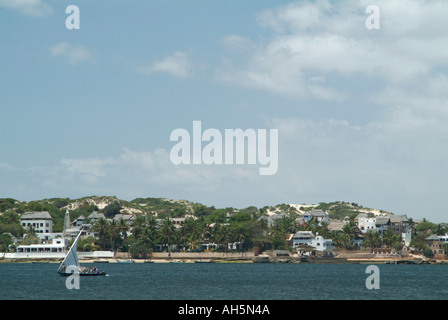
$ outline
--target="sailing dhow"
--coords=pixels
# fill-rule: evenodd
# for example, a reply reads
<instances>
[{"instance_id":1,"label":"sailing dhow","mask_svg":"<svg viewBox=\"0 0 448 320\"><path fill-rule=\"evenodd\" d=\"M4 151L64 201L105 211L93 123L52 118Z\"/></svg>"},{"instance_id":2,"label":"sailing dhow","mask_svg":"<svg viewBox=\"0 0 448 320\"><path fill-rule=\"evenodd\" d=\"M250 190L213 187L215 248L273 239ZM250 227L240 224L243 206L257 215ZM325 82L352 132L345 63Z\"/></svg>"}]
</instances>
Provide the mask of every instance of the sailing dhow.
<instances>
[{"instance_id":1,"label":"sailing dhow","mask_svg":"<svg viewBox=\"0 0 448 320\"><path fill-rule=\"evenodd\" d=\"M66 255L64 259L60 265L57 271L61 276L69 276L72 274L78 274L81 276L95 276L106 275L105 271L101 271L94 267L93 269L89 269L81 267L78 259L77 250L77 243L81 235L82 229L75 239L75 240Z\"/></svg>"}]
</instances>

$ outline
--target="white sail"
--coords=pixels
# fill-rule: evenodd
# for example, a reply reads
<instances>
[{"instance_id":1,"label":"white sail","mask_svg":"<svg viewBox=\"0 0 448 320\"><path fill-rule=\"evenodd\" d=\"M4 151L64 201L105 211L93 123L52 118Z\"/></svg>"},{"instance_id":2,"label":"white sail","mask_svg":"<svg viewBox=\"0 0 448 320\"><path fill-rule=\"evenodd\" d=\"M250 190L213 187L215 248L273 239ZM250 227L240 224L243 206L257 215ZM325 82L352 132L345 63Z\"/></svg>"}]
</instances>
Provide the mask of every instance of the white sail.
<instances>
[{"instance_id":1,"label":"white sail","mask_svg":"<svg viewBox=\"0 0 448 320\"><path fill-rule=\"evenodd\" d=\"M75 266L80 270L81 270L77 254L77 243L79 239L82 232L82 230L81 230L73 243L64 259L60 265L57 271L57 272L61 272L64 273L66 268L70 266Z\"/></svg>"}]
</instances>

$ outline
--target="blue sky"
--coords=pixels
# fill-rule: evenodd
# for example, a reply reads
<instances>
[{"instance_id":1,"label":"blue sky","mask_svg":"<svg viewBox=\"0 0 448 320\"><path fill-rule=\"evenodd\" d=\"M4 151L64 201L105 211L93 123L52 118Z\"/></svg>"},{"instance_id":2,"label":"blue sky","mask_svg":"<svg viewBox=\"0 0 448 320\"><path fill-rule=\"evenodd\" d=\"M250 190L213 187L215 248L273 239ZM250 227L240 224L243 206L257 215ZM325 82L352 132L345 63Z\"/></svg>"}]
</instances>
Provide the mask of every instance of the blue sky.
<instances>
[{"instance_id":1,"label":"blue sky","mask_svg":"<svg viewBox=\"0 0 448 320\"><path fill-rule=\"evenodd\" d=\"M113 195L129 200L139 197L165 197L200 202L218 207L347 201L437 222L447 221L448 161L448 55L448 4L444 1L374 1L380 10L380 30L368 30L365 26L367 1L90 1L0 0L0 196L26 200L56 197L78 197L90 195ZM273 176L258 176L258 165L174 165L169 161L170 133L177 128L191 129L193 120L200 120L204 128L279 129L279 171ZM80 8L80 30L67 30L65 8L73 3Z\"/></svg>"}]
</instances>

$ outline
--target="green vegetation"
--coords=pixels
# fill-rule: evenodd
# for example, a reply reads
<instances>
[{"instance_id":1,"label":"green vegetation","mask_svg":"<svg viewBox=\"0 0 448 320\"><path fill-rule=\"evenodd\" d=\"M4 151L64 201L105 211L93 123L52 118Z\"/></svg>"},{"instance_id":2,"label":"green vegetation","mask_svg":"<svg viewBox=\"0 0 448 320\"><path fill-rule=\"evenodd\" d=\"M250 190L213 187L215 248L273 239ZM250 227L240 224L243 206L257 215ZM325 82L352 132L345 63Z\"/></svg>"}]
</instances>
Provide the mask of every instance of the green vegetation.
<instances>
[{"instance_id":1,"label":"green vegetation","mask_svg":"<svg viewBox=\"0 0 448 320\"><path fill-rule=\"evenodd\" d=\"M353 249L353 239L359 234L354 219L361 212L369 211L356 203L340 202L320 203L316 206L302 206L299 210L287 204L259 208L252 206L240 209L234 208L217 208L183 200L172 200L160 198L138 198L131 201L121 200L115 197L92 196L73 200L66 198L55 198L24 202L9 198L0 199L0 250L5 251L12 242L11 236L20 238L25 232L30 234L23 242L30 243L37 241L32 230L24 230L20 224L20 215L27 211L48 211L53 218L54 232L62 232L66 209L69 209L71 222L82 215L87 218L94 210L105 215L106 219L99 219L93 226L93 230L97 235L97 239L92 238L84 239L79 243L79 251L106 250L129 252L135 257L148 257L153 251L160 250L170 251L175 250L200 251L209 244L216 244L210 250L222 251L237 250L253 250L259 252L270 249L290 249L291 243L287 241L288 235L302 230L309 231L327 238L331 238L336 246L348 249ZM411 218L410 225L413 235L412 245L421 252L428 255L432 253L424 239L430 234L442 235L448 231L447 225L432 223L425 219L417 226ZM301 212L318 209L328 211L330 219L337 220L348 219L348 223L343 227L342 231L330 231L325 223L318 224L314 221L300 224ZM387 230L382 236L377 233L365 233L364 247L375 248L385 246L400 250L402 246L401 236ZM132 233L128 235L129 225L123 220L112 220L118 213L135 213L136 217L133 223ZM268 213L282 213L279 218L274 220L268 225ZM175 225L173 218L187 218L179 225ZM235 242L237 247L228 247Z\"/></svg>"},{"instance_id":2,"label":"green vegetation","mask_svg":"<svg viewBox=\"0 0 448 320\"><path fill-rule=\"evenodd\" d=\"M354 220L357 215L362 212L360 209L366 209L356 203L351 203L340 201L325 203L321 203L313 209L318 209L323 210L328 212L330 219L341 220L348 216L350 220ZM369 214L372 215L374 214Z\"/></svg>"}]
</instances>

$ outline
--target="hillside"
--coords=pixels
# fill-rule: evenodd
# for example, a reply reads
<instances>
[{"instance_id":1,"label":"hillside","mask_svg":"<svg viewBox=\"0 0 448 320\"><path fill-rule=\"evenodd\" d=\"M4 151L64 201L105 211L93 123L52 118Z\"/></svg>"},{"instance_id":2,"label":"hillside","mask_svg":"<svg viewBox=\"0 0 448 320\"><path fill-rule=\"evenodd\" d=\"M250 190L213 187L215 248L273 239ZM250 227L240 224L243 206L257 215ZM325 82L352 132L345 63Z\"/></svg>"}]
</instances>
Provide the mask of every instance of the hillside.
<instances>
[{"instance_id":1,"label":"hillside","mask_svg":"<svg viewBox=\"0 0 448 320\"><path fill-rule=\"evenodd\" d=\"M231 214L251 216L253 218L257 218L262 215L271 215L282 212L295 216L301 216L304 212L316 209L327 210L331 219L340 220L347 216L352 219L361 212L374 216L388 212L382 210L365 208L355 203L341 202L322 203L309 205L305 204L280 204L261 208L251 207L238 209L234 208L226 208L218 209L213 206L209 207L199 203L195 203L185 200L177 200L162 198L139 198L129 201L123 200L113 196L90 196L77 199L61 198L53 198L27 202L8 198L0 199L0 216L8 211L21 214L27 211L48 211L53 218L55 232L61 232L66 210L70 211L72 221L82 215L86 217L95 211L105 214L109 219L120 213L128 213L140 215L145 214L153 215L159 218L170 217L182 217L186 215L195 215L206 219L211 222L224 219L227 212Z\"/></svg>"}]
</instances>

